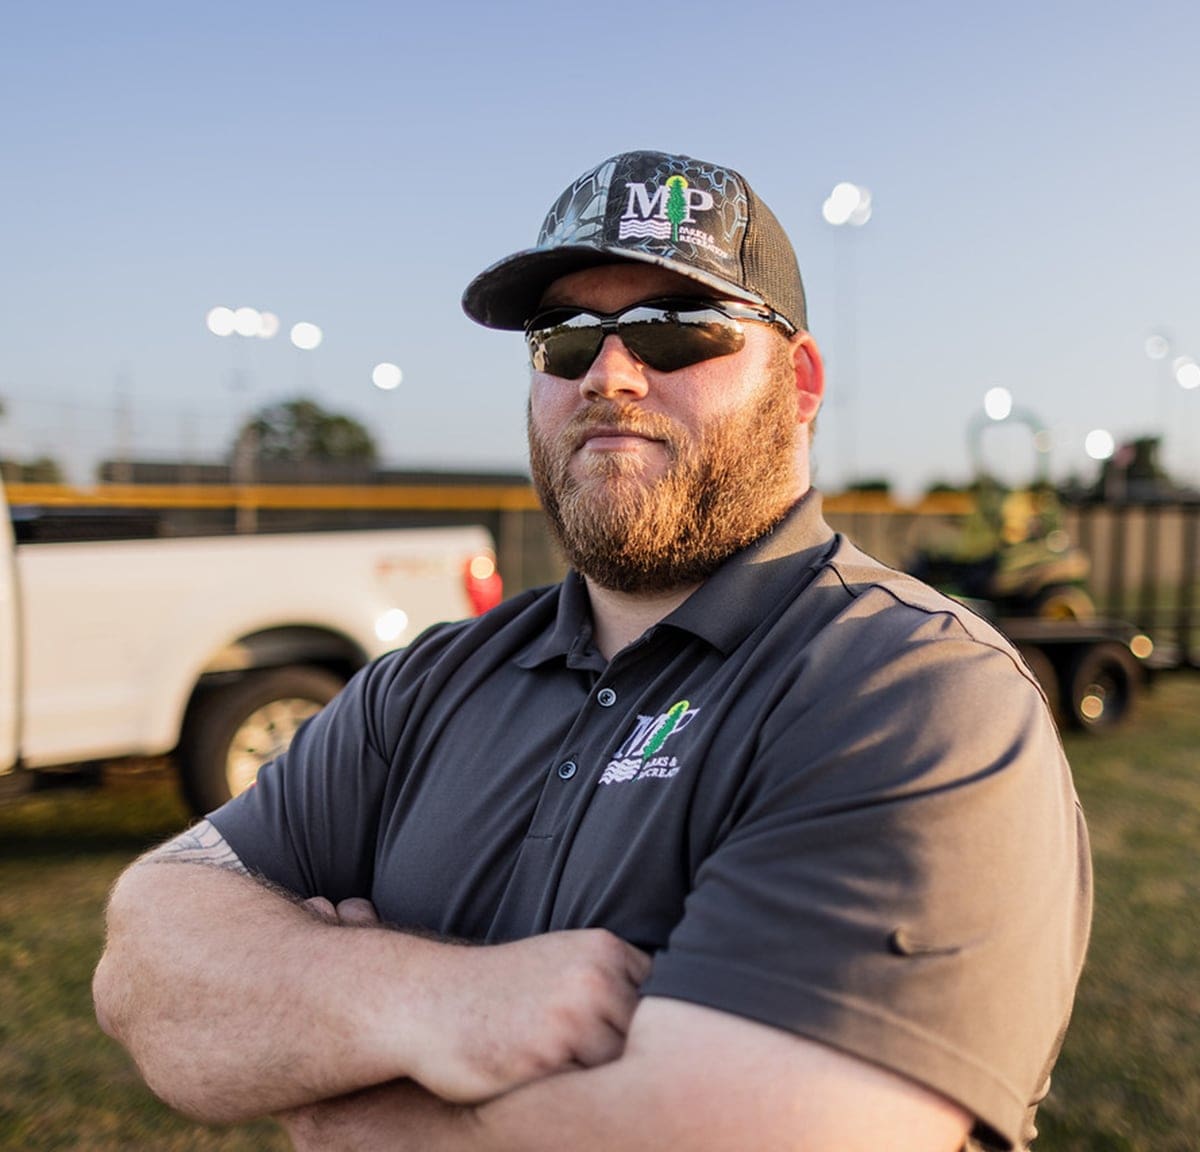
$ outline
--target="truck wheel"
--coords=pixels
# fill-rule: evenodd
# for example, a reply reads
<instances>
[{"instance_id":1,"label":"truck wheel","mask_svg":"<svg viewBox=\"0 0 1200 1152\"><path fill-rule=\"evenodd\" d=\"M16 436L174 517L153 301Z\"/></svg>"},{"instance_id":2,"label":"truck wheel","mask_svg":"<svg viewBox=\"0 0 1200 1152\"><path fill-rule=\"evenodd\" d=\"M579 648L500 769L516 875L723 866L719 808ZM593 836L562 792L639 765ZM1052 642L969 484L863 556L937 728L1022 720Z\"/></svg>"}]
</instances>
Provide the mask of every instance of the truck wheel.
<instances>
[{"instance_id":1,"label":"truck wheel","mask_svg":"<svg viewBox=\"0 0 1200 1152\"><path fill-rule=\"evenodd\" d=\"M1122 645L1110 642L1096 644L1085 648L1074 658L1069 675L1069 698L1070 718L1074 726L1082 731L1099 732L1108 731L1120 724L1132 711L1140 682L1141 670L1132 654Z\"/></svg>"},{"instance_id":2,"label":"truck wheel","mask_svg":"<svg viewBox=\"0 0 1200 1152\"><path fill-rule=\"evenodd\" d=\"M254 672L230 685L204 690L190 709L181 738L178 754L184 797L195 814L203 816L252 784L260 768L286 749L299 726L335 696L344 684L338 677L318 668L294 666Z\"/></svg>"}]
</instances>

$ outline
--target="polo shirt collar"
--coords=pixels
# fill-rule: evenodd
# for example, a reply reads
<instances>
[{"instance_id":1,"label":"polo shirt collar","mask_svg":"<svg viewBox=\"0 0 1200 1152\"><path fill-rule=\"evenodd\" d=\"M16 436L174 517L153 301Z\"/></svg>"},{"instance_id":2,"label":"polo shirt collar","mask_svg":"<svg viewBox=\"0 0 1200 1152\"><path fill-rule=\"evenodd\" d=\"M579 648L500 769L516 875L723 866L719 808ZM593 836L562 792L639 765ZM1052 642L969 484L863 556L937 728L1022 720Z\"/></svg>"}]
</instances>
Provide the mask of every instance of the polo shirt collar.
<instances>
[{"instance_id":1,"label":"polo shirt collar","mask_svg":"<svg viewBox=\"0 0 1200 1152\"><path fill-rule=\"evenodd\" d=\"M835 535L823 519L821 494L812 488L790 510L776 527L730 558L683 603L659 624L691 632L725 653L730 652L750 634L772 607L793 592L806 572L815 569ZM566 658L568 667L603 667L604 662L592 645L593 626L589 599L583 579L572 569L560 585L555 624L515 659L519 667L532 668L555 658Z\"/></svg>"},{"instance_id":2,"label":"polo shirt collar","mask_svg":"<svg viewBox=\"0 0 1200 1152\"><path fill-rule=\"evenodd\" d=\"M568 667L586 667L593 663L588 654L593 654L603 667L604 662L592 645L593 625L589 598L584 581L574 570L570 570L559 587L556 616L553 625L532 643L514 660L519 667L531 669L553 659L566 657Z\"/></svg>"},{"instance_id":3,"label":"polo shirt collar","mask_svg":"<svg viewBox=\"0 0 1200 1152\"><path fill-rule=\"evenodd\" d=\"M811 488L792 508L776 527L729 559L661 624L686 630L702 638L726 654L736 648L781 601L791 598L828 551L835 534L823 519L821 494Z\"/></svg>"}]
</instances>

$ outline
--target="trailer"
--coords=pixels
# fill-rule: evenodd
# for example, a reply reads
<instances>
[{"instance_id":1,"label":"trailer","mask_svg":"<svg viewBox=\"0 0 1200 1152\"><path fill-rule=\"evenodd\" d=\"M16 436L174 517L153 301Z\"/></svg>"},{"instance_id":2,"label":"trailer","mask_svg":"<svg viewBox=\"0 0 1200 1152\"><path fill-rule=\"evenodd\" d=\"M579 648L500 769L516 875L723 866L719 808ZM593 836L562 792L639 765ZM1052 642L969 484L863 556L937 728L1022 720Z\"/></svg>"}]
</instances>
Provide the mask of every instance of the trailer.
<instances>
[{"instance_id":1,"label":"trailer","mask_svg":"<svg viewBox=\"0 0 1200 1152\"><path fill-rule=\"evenodd\" d=\"M1042 688L1060 726L1101 735L1120 726L1133 712L1137 699L1156 671L1177 665L1180 656L1126 621L1097 616L1086 581L1092 564L1087 553L1072 545L1063 526L1062 508L1049 481L1048 457L1050 438L1040 420L1029 409L1013 408L1001 416L979 411L968 424L968 442L975 467L974 508L964 524L919 548L907 566L910 572L963 603L993 624L1015 644ZM1035 452L1035 475L1028 489L1010 489L990 475L983 455L984 432L1005 420L1027 427Z\"/></svg>"},{"instance_id":2,"label":"trailer","mask_svg":"<svg viewBox=\"0 0 1200 1152\"><path fill-rule=\"evenodd\" d=\"M1155 672L1171 665L1169 654L1157 648L1150 637L1125 621L1101 618L1079 619L1048 619L1031 616L991 617L992 621L1016 646L1041 685L1059 724L1080 731L1103 734L1121 725L1133 712L1137 699Z\"/></svg>"}]
</instances>

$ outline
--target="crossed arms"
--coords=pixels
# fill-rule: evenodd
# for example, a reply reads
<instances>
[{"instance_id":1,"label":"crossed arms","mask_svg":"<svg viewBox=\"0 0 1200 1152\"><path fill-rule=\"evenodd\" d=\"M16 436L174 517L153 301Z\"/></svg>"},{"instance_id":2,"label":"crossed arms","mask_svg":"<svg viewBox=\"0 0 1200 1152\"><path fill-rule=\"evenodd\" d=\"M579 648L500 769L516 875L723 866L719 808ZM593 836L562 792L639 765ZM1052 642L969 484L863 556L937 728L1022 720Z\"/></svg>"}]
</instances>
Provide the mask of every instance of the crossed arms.
<instances>
[{"instance_id":1,"label":"crossed arms","mask_svg":"<svg viewBox=\"0 0 1200 1152\"><path fill-rule=\"evenodd\" d=\"M709 1152L755 1149L877 1149L951 1152L962 1145L971 1120L960 1107L904 1078L789 1033L683 1001L636 995L651 963L644 954L604 930L555 932L504 945L468 946L382 928L365 901L301 903L251 877L215 828L204 822L135 863L119 881L110 903L108 943L93 984L101 1025L130 1050L149 1086L173 1107L212 1123L276 1114L299 1149L635 1149L671 1146Z\"/></svg>"}]
</instances>

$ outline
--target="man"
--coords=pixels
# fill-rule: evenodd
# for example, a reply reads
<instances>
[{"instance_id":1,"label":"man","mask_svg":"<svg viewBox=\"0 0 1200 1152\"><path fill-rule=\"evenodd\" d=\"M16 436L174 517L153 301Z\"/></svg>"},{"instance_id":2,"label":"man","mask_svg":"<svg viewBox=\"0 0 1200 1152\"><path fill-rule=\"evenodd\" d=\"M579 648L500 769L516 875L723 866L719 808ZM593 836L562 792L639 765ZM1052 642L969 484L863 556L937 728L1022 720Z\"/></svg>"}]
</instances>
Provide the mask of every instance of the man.
<instances>
[{"instance_id":1,"label":"man","mask_svg":"<svg viewBox=\"0 0 1200 1152\"><path fill-rule=\"evenodd\" d=\"M464 308L485 326L525 330L533 367L528 420L533 479L573 570L562 585L517 596L478 621L444 626L364 670L245 794L134 865L115 887L95 990L101 1023L129 1047L151 1087L184 1112L218 1122L274 1113L300 1148L828 1150L946 1150L1024 1146L1068 1017L1091 915L1086 836L1058 738L1036 684L1007 641L961 607L867 557L825 525L809 481L809 436L825 385L794 254L776 219L737 172L685 157L638 151L612 158L576 181L550 210L536 247L494 264L467 287Z\"/></svg>"}]
</instances>

